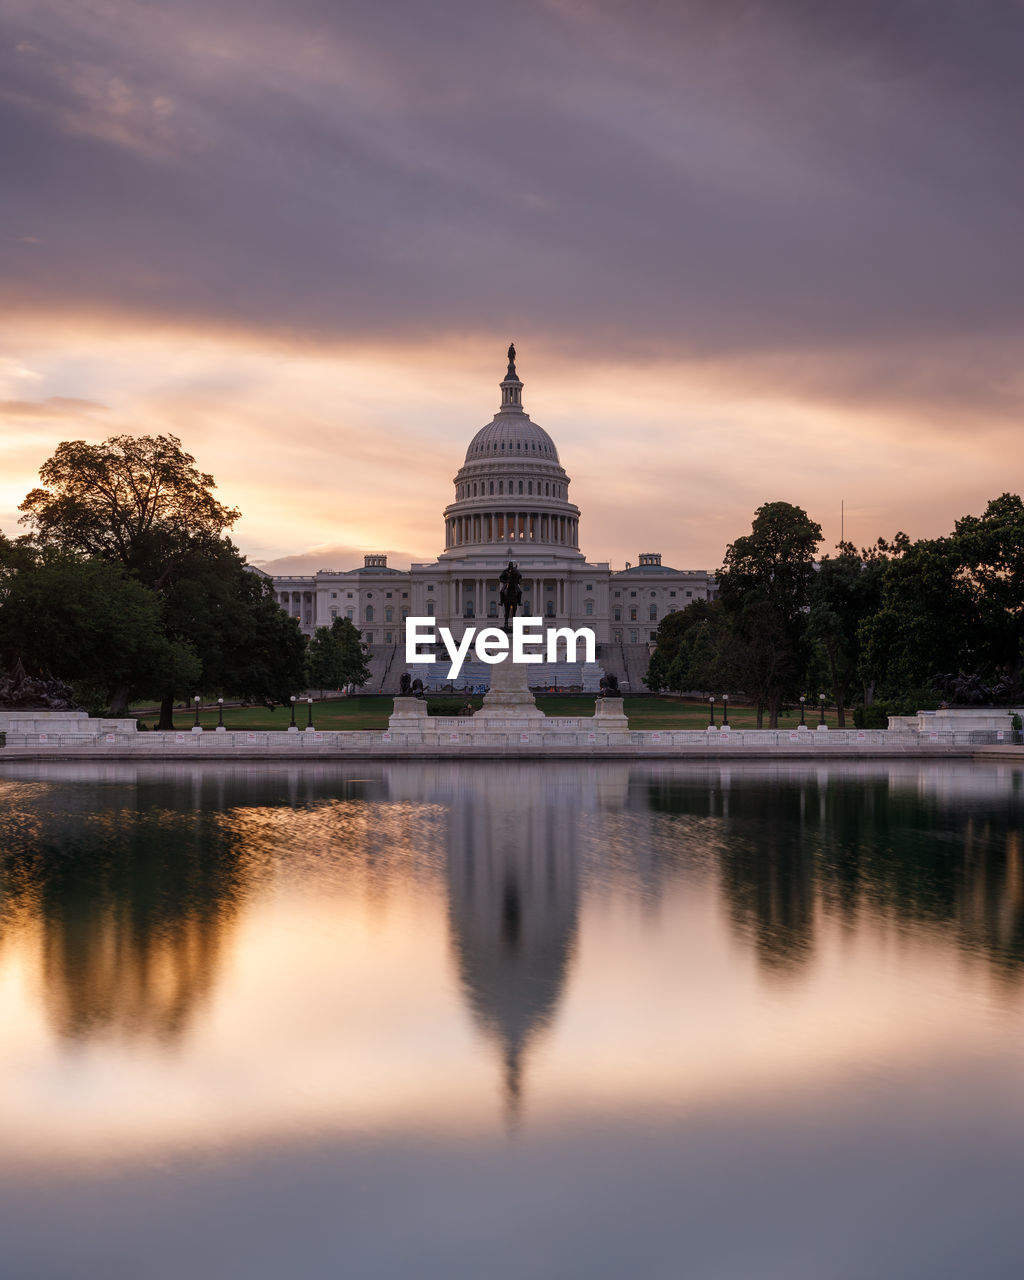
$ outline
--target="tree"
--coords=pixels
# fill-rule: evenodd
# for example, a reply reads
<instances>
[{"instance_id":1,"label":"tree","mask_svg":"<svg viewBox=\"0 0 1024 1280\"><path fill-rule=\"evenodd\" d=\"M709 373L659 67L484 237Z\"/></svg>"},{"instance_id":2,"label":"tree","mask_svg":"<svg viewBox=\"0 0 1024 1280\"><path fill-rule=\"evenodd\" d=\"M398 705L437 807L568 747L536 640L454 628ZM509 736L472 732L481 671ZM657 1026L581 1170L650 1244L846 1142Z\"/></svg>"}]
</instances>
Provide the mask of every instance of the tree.
<instances>
[{"instance_id":1,"label":"tree","mask_svg":"<svg viewBox=\"0 0 1024 1280\"><path fill-rule=\"evenodd\" d=\"M755 513L751 532L728 546L724 566L718 575L720 600L737 647L735 667L743 672L745 688L756 700L759 728L763 722L763 710L768 707L771 727L775 729L784 697L794 695L805 666L806 615L814 572L814 553L821 539L821 528L800 508L784 502L764 504Z\"/></svg>"},{"instance_id":2,"label":"tree","mask_svg":"<svg viewBox=\"0 0 1024 1280\"><path fill-rule=\"evenodd\" d=\"M859 677L861 655L860 628L862 622L876 611L880 602L885 562L882 558L865 559L849 542L838 545L839 556L823 558L811 584L808 634L818 653L836 706L839 728L846 728L845 711L851 691Z\"/></svg>"},{"instance_id":3,"label":"tree","mask_svg":"<svg viewBox=\"0 0 1024 1280\"><path fill-rule=\"evenodd\" d=\"M6 667L20 659L27 671L39 675L56 675L72 685L80 701L91 709L100 709L133 696L155 696L157 673L172 672L182 681L197 681L202 666L192 646L169 639L163 631L161 602L155 593L104 560L48 550L21 556L18 571L6 581L0 618L0 654Z\"/></svg>"},{"instance_id":4,"label":"tree","mask_svg":"<svg viewBox=\"0 0 1024 1280\"><path fill-rule=\"evenodd\" d=\"M360 686L366 683L370 675L366 652L356 628L348 618L335 618L330 627L318 627L307 649L306 679L309 687L321 689L321 697L325 688L341 688L349 683Z\"/></svg>"},{"instance_id":5,"label":"tree","mask_svg":"<svg viewBox=\"0 0 1024 1280\"><path fill-rule=\"evenodd\" d=\"M120 562L141 580L158 589L175 567L177 558L197 543L217 539L239 518L239 510L221 505L210 492L216 487L212 475L200 472L176 436L113 436L95 446L83 441L62 442L39 472L45 487L32 490L19 507L39 543Z\"/></svg>"},{"instance_id":6,"label":"tree","mask_svg":"<svg viewBox=\"0 0 1024 1280\"><path fill-rule=\"evenodd\" d=\"M303 684L303 638L296 622L275 604L270 580L249 571L242 556L224 535L240 514L237 509L225 507L213 497L214 478L199 470L176 436L115 436L95 446L82 441L63 442L39 472L45 486L28 494L20 509L41 546L108 562L158 595L162 612L157 630L173 647L165 655L188 648L200 659L198 674L186 664L168 661L151 673L151 686L161 699L160 729L173 729L173 701L198 688L252 697L285 699ZM122 681L115 694L111 710L124 710L131 681Z\"/></svg>"}]
</instances>

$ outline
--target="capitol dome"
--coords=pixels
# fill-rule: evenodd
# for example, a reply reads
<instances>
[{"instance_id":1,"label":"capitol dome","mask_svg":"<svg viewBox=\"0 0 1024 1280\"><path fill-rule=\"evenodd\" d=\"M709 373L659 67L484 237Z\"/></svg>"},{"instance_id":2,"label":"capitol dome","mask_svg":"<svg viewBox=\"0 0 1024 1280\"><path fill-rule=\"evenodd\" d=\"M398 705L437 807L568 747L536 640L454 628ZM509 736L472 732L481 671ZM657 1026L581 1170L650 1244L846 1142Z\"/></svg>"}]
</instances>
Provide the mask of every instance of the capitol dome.
<instances>
[{"instance_id":1,"label":"capitol dome","mask_svg":"<svg viewBox=\"0 0 1024 1280\"><path fill-rule=\"evenodd\" d=\"M569 478L561 466L556 446L548 433L530 419L522 405L522 383L516 372L514 346L509 347L507 372L500 385L503 400L494 418L474 435L467 450L464 463L455 478L455 501L444 510L446 540L442 560L489 553L539 555L582 559L578 546L578 508L568 500Z\"/></svg>"}]
</instances>

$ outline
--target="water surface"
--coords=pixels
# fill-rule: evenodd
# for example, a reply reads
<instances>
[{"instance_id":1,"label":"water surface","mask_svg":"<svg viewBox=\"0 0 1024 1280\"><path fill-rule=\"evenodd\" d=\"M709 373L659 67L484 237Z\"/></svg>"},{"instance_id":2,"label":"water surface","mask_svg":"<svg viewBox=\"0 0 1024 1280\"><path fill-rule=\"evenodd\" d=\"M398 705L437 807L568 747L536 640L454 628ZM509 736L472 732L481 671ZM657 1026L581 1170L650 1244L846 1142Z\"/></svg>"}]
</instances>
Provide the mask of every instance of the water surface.
<instances>
[{"instance_id":1,"label":"water surface","mask_svg":"<svg viewBox=\"0 0 1024 1280\"><path fill-rule=\"evenodd\" d=\"M0 784L0 1273L14 1277L695 1277L1019 1277L1022 1269L1018 1199L1024 1167L1024 770L1008 765L927 762L776 766L580 764L4 765Z\"/></svg>"}]
</instances>

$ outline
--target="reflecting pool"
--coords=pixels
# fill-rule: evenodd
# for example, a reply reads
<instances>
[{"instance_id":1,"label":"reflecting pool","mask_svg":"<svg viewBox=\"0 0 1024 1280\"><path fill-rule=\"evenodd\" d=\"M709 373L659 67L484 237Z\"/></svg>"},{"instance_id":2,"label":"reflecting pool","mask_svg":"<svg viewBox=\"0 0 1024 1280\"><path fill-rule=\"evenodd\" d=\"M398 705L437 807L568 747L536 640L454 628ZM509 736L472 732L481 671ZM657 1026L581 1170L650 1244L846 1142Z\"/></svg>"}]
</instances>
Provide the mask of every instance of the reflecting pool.
<instances>
[{"instance_id":1,"label":"reflecting pool","mask_svg":"<svg viewBox=\"0 0 1024 1280\"><path fill-rule=\"evenodd\" d=\"M1024 769L1013 765L898 761L835 765L633 764L6 764L0 770L0 1273L5 1277L486 1277L744 1278L1019 1277L1024 1269L1019 1204L1024 1162Z\"/></svg>"}]
</instances>

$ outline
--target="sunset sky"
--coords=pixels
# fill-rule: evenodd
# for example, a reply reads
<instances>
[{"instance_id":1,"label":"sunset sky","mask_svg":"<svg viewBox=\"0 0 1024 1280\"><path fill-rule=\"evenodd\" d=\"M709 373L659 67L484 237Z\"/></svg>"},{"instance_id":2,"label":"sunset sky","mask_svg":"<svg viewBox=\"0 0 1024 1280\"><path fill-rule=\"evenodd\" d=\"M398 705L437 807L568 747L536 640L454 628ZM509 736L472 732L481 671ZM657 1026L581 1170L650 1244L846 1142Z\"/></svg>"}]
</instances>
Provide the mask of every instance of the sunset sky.
<instances>
[{"instance_id":1,"label":"sunset sky","mask_svg":"<svg viewBox=\"0 0 1024 1280\"><path fill-rule=\"evenodd\" d=\"M937 535L1002 491L1021 491L1024 304L1024 5L1018 0L530 0L504 4L475 0L165 0L4 0L0 10L0 531L17 534L17 506L59 440L173 431L244 515L233 535L253 562L303 570L353 567L366 551L387 550L398 567L443 549L442 511L471 435L495 413L508 341L516 340L527 411L554 437L582 512L581 543L588 558L618 566L651 549L679 568L713 568L765 500L803 505L835 542L844 499L847 536L862 544L902 528L915 537Z\"/></svg>"}]
</instances>

